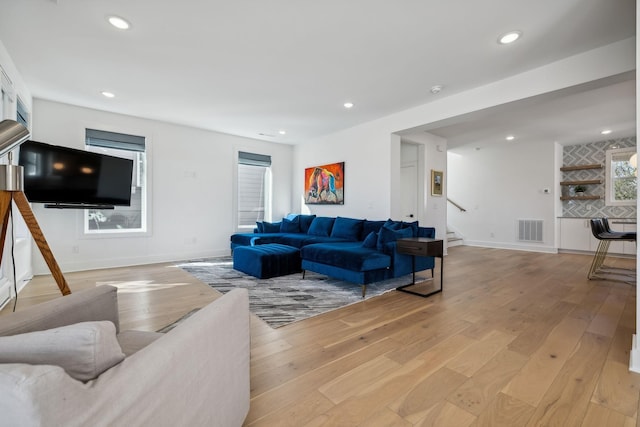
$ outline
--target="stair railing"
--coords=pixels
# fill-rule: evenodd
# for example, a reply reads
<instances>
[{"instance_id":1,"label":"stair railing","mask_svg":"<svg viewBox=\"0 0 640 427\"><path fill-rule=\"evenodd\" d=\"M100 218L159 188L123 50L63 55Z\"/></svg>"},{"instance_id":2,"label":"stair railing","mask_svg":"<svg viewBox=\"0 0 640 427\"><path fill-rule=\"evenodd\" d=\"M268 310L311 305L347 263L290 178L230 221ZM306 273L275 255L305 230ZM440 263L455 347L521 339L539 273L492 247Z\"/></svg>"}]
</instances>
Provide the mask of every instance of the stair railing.
<instances>
[{"instance_id":1,"label":"stair railing","mask_svg":"<svg viewBox=\"0 0 640 427\"><path fill-rule=\"evenodd\" d=\"M466 209L465 209L457 203L448 198L447 197L447 201L453 205L457 208L462 212L466 212Z\"/></svg>"}]
</instances>

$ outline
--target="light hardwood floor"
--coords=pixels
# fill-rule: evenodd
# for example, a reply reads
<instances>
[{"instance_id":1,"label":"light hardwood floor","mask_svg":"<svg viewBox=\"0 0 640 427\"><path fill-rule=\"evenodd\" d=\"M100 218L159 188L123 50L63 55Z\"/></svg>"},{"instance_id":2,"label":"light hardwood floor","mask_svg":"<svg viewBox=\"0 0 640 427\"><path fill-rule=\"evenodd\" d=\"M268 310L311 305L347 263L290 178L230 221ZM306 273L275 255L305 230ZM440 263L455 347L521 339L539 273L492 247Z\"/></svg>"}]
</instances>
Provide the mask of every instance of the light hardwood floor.
<instances>
[{"instance_id":1,"label":"light hardwood floor","mask_svg":"<svg viewBox=\"0 0 640 427\"><path fill-rule=\"evenodd\" d=\"M252 400L246 426L511 426L557 425L562 426L638 426L640 375L628 372L629 352L635 327L636 288L622 283L586 280L591 259L589 255L535 253L459 246L450 249L445 261L445 292L426 299L394 291L361 303L274 330L252 315L251 376ZM155 330L220 296L216 292L169 263L156 265L65 274L72 291L105 283L118 286L123 329ZM20 295L17 309L59 296L52 278L36 277ZM636 260L614 260L617 266L632 266Z\"/></svg>"}]
</instances>

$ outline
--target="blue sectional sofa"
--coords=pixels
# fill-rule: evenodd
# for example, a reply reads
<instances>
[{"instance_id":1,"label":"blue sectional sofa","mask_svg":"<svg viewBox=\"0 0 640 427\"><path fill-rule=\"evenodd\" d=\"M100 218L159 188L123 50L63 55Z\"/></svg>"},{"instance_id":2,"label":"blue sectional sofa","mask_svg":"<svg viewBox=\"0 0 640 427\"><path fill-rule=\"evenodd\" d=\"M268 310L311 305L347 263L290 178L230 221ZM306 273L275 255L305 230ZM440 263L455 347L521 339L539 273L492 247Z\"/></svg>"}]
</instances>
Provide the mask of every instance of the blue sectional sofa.
<instances>
[{"instance_id":1,"label":"blue sectional sofa","mask_svg":"<svg viewBox=\"0 0 640 427\"><path fill-rule=\"evenodd\" d=\"M417 222L408 223L390 220L374 221L341 217L318 217L314 215L290 215L277 223L259 222L253 233L238 233L230 236L232 251L238 247L275 244L284 245L299 249L301 261L301 269L315 272L343 280L363 285L378 281L410 274L412 270L412 256L396 253L396 240L400 238L413 237L435 237L435 229L430 227L420 227ZM435 263L433 257L415 257L415 271L433 270ZM242 253L239 257L234 254L234 260L241 264L245 264Z\"/></svg>"}]
</instances>

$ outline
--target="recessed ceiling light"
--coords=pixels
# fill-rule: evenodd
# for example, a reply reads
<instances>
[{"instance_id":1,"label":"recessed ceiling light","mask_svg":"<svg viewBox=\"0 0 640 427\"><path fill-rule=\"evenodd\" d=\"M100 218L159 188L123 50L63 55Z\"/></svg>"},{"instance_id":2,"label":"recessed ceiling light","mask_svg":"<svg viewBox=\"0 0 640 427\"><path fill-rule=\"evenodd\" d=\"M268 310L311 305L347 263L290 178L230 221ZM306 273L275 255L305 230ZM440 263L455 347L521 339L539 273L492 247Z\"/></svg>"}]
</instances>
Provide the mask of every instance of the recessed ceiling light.
<instances>
[{"instance_id":1,"label":"recessed ceiling light","mask_svg":"<svg viewBox=\"0 0 640 427\"><path fill-rule=\"evenodd\" d=\"M601 132L602 135L607 135L613 132L611 131L613 130L607 129L603 130Z\"/></svg>"},{"instance_id":2,"label":"recessed ceiling light","mask_svg":"<svg viewBox=\"0 0 640 427\"><path fill-rule=\"evenodd\" d=\"M499 44L509 44L514 42L520 38L522 34L522 32L518 31L511 31L506 33L499 36L498 41Z\"/></svg>"},{"instance_id":3,"label":"recessed ceiling light","mask_svg":"<svg viewBox=\"0 0 640 427\"><path fill-rule=\"evenodd\" d=\"M107 19L110 24L116 28L123 30L128 30L131 26L129 22L122 18L117 16L108 16Z\"/></svg>"},{"instance_id":4,"label":"recessed ceiling light","mask_svg":"<svg viewBox=\"0 0 640 427\"><path fill-rule=\"evenodd\" d=\"M102 91L101 94L106 97L109 98L114 98L115 96L116 95L111 92L107 91Z\"/></svg>"},{"instance_id":5,"label":"recessed ceiling light","mask_svg":"<svg viewBox=\"0 0 640 427\"><path fill-rule=\"evenodd\" d=\"M354 105L354 104L350 102L346 102L343 104L345 108L349 109L353 107Z\"/></svg>"},{"instance_id":6,"label":"recessed ceiling light","mask_svg":"<svg viewBox=\"0 0 640 427\"><path fill-rule=\"evenodd\" d=\"M433 94L437 94L441 92L443 90L444 86L442 85L435 85L431 87L430 92Z\"/></svg>"},{"instance_id":7,"label":"recessed ceiling light","mask_svg":"<svg viewBox=\"0 0 640 427\"><path fill-rule=\"evenodd\" d=\"M515 138L516 137L512 135L508 135L505 139L508 141L513 141Z\"/></svg>"},{"instance_id":8,"label":"recessed ceiling light","mask_svg":"<svg viewBox=\"0 0 640 427\"><path fill-rule=\"evenodd\" d=\"M284 130L279 130L279 134L284 135L286 134L286 131Z\"/></svg>"}]
</instances>

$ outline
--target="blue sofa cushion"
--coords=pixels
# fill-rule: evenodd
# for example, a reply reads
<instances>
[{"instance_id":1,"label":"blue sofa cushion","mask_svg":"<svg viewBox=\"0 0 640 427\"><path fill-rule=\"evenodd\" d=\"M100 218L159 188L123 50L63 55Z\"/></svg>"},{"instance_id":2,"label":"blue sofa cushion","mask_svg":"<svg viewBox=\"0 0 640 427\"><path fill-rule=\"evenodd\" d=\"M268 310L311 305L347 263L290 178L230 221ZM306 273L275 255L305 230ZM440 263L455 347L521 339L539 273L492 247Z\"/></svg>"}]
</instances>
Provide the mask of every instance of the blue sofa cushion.
<instances>
[{"instance_id":1,"label":"blue sofa cushion","mask_svg":"<svg viewBox=\"0 0 640 427\"><path fill-rule=\"evenodd\" d=\"M277 242L286 245L297 248L301 248L303 246L307 244L310 238L307 234L297 233L284 233L278 238Z\"/></svg>"},{"instance_id":2,"label":"blue sofa cushion","mask_svg":"<svg viewBox=\"0 0 640 427\"><path fill-rule=\"evenodd\" d=\"M382 253L374 249L364 248L360 242L338 243L321 243L304 246L301 250L301 258L310 261L317 263L329 265L354 271L365 271L389 268L391 261L390 256Z\"/></svg>"},{"instance_id":3,"label":"blue sofa cushion","mask_svg":"<svg viewBox=\"0 0 640 427\"><path fill-rule=\"evenodd\" d=\"M297 216L293 219L282 218L280 229L280 232L285 233L299 233L300 231L300 223L299 216Z\"/></svg>"},{"instance_id":4,"label":"blue sofa cushion","mask_svg":"<svg viewBox=\"0 0 640 427\"><path fill-rule=\"evenodd\" d=\"M385 223L387 221L375 221L365 220L363 223L362 228L361 239L359 240L364 240L372 231L378 233L380 229Z\"/></svg>"},{"instance_id":5,"label":"blue sofa cushion","mask_svg":"<svg viewBox=\"0 0 640 427\"><path fill-rule=\"evenodd\" d=\"M264 221L262 223L262 232L265 233L278 233L280 232L281 224L280 222L275 223L271 223Z\"/></svg>"},{"instance_id":6,"label":"blue sofa cushion","mask_svg":"<svg viewBox=\"0 0 640 427\"><path fill-rule=\"evenodd\" d=\"M330 237L332 229L334 224L335 218L329 217L317 217L313 219L307 234L311 235Z\"/></svg>"},{"instance_id":7,"label":"blue sofa cushion","mask_svg":"<svg viewBox=\"0 0 640 427\"><path fill-rule=\"evenodd\" d=\"M402 222L400 221L396 221L389 219L382 225L385 226L390 229L394 230L398 230L402 228Z\"/></svg>"},{"instance_id":8,"label":"blue sofa cushion","mask_svg":"<svg viewBox=\"0 0 640 427\"><path fill-rule=\"evenodd\" d=\"M321 236L307 235L307 239L304 241L304 245L306 245L318 243L343 243L347 242L345 239L337 238L326 236Z\"/></svg>"},{"instance_id":9,"label":"blue sofa cushion","mask_svg":"<svg viewBox=\"0 0 640 427\"><path fill-rule=\"evenodd\" d=\"M349 218L340 217L338 216L335 220L330 236L333 237L341 238L352 241L358 241L361 233L362 225L364 220Z\"/></svg>"},{"instance_id":10,"label":"blue sofa cushion","mask_svg":"<svg viewBox=\"0 0 640 427\"><path fill-rule=\"evenodd\" d=\"M395 249L393 244L397 239L401 238L405 238L412 237L412 232L411 228L400 229L396 230L392 229L386 225L381 228L379 233L378 238L376 249L385 253L392 253Z\"/></svg>"},{"instance_id":11,"label":"blue sofa cushion","mask_svg":"<svg viewBox=\"0 0 640 427\"><path fill-rule=\"evenodd\" d=\"M410 237L418 237L419 223L419 221L416 221L408 223L406 222L402 222L402 228L410 228L412 231L412 236Z\"/></svg>"},{"instance_id":12,"label":"blue sofa cushion","mask_svg":"<svg viewBox=\"0 0 640 427\"><path fill-rule=\"evenodd\" d=\"M374 231L371 231L364 240L362 244L363 247L371 249L376 249L377 245L378 235L378 233Z\"/></svg>"},{"instance_id":13,"label":"blue sofa cushion","mask_svg":"<svg viewBox=\"0 0 640 427\"><path fill-rule=\"evenodd\" d=\"M316 217L316 215L299 215L300 232L304 233L308 233L309 228L312 222Z\"/></svg>"},{"instance_id":14,"label":"blue sofa cushion","mask_svg":"<svg viewBox=\"0 0 640 427\"><path fill-rule=\"evenodd\" d=\"M264 228L263 223L262 221L258 221L257 223L256 221L256 229L257 233L262 233L264 232Z\"/></svg>"}]
</instances>

